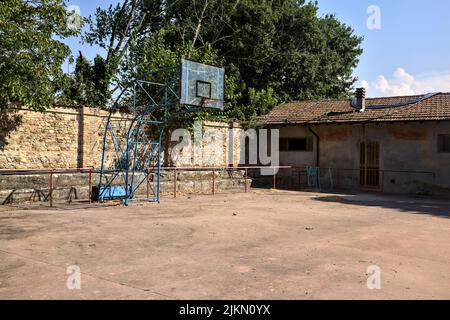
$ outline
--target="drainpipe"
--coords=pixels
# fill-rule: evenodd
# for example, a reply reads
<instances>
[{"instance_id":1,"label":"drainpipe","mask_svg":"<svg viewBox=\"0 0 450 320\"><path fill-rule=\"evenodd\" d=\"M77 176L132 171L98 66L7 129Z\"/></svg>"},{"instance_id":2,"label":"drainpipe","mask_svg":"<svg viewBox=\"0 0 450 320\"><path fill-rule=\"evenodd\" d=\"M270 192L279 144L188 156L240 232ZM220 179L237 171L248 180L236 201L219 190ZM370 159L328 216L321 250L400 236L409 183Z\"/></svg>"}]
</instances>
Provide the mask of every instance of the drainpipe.
<instances>
[{"instance_id":1,"label":"drainpipe","mask_svg":"<svg viewBox=\"0 0 450 320\"><path fill-rule=\"evenodd\" d=\"M308 126L308 130L316 137L316 167L320 167L320 138L318 134L314 131L312 130L310 126Z\"/></svg>"}]
</instances>

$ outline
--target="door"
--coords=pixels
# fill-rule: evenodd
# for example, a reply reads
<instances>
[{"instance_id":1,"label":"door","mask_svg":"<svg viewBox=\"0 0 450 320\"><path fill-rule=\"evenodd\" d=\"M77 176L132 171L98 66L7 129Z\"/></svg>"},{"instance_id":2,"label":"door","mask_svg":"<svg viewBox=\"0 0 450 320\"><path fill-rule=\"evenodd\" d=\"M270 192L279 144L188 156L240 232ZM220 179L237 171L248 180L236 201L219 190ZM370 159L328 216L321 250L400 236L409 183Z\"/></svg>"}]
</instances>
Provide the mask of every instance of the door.
<instances>
[{"instance_id":1,"label":"door","mask_svg":"<svg viewBox=\"0 0 450 320\"><path fill-rule=\"evenodd\" d=\"M360 183L362 187L373 189L380 189L380 176L379 159L380 151L379 142L375 142L360 142Z\"/></svg>"}]
</instances>

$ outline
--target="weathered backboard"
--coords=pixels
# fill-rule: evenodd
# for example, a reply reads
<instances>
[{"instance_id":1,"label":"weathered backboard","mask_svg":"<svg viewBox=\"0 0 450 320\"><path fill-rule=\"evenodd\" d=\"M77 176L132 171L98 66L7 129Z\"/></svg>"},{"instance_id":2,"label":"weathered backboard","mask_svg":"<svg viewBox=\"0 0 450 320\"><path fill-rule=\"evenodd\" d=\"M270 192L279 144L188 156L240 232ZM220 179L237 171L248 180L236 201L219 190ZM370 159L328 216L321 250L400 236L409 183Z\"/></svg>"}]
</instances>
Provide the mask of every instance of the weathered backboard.
<instances>
[{"instance_id":1,"label":"weathered backboard","mask_svg":"<svg viewBox=\"0 0 450 320\"><path fill-rule=\"evenodd\" d=\"M222 68L182 59L181 62L181 96L180 103L185 105L206 107L204 108L218 109L222 110L224 101L224 80L225 70Z\"/></svg>"}]
</instances>

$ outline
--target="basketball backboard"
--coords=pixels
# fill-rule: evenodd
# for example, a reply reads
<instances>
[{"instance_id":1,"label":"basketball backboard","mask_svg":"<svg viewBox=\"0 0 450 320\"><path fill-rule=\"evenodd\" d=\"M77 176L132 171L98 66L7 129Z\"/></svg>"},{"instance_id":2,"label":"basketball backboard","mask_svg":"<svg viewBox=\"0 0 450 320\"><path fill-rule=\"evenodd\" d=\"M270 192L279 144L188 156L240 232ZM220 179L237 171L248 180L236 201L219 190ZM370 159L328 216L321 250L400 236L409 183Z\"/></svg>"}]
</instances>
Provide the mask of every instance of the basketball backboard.
<instances>
[{"instance_id":1,"label":"basketball backboard","mask_svg":"<svg viewBox=\"0 0 450 320\"><path fill-rule=\"evenodd\" d=\"M207 108L223 110L224 96L224 76L225 72L223 68L213 66L182 59L181 62L181 94L180 103L186 105L195 106L199 106Z\"/></svg>"}]
</instances>

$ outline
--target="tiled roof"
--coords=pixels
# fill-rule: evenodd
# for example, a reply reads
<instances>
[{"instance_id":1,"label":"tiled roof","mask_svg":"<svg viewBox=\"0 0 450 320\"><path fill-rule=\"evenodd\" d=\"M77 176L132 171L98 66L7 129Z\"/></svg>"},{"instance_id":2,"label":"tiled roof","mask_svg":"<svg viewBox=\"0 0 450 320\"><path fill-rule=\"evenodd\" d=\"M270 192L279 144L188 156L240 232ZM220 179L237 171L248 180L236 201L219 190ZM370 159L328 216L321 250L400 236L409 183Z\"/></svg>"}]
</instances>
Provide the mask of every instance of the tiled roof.
<instances>
[{"instance_id":1,"label":"tiled roof","mask_svg":"<svg viewBox=\"0 0 450 320\"><path fill-rule=\"evenodd\" d=\"M450 120L450 93L435 93L437 94L424 95L378 98L370 98L366 99L366 110L362 112L358 112L352 106L352 100L333 100L301 101L284 103L276 107L267 115L261 118L265 124L311 124L334 123L375 122L416 121L435 121Z\"/></svg>"}]
</instances>

